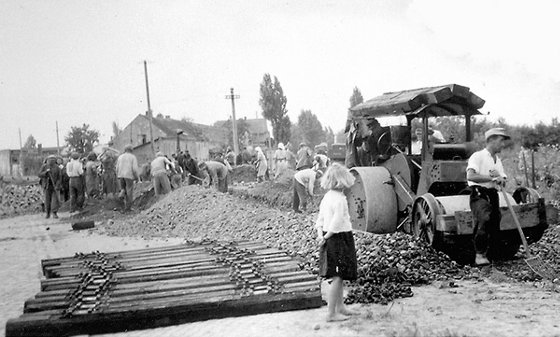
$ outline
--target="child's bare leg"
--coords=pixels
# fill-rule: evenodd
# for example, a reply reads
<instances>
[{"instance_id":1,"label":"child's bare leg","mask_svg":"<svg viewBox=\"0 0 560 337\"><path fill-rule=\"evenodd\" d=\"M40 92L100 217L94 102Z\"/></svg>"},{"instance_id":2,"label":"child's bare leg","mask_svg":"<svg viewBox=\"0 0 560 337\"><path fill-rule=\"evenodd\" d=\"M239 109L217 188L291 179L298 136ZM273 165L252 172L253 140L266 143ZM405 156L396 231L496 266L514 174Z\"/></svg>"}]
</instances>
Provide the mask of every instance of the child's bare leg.
<instances>
[{"instance_id":1,"label":"child's bare leg","mask_svg":"<svg viewBox=\"0 0 560 337\"><path fill-rule=\"evenodd\" d=\"M360 313L356 311L351 310L346 307L344 303L343 292L343 283L341 280L341 286L339 292L339 300L337 304L336 312L340 314L349 316L352 315L359 315Z\"/></svg>"},{"instance_id":2,"label":"child's bare leg","mask_svg":"<svg viewBox=\"0 0 560 337\"><path fill-rule=\"evenodd\" d=\"M337 312L337 307L339 306L342 299L341 295L342 291L342 279L339 277L333 277L330 289L328 296L328 307L327 322L339 321L343 321L348 319L349 317L343 315Z\"/></svg>"}]
</instances>

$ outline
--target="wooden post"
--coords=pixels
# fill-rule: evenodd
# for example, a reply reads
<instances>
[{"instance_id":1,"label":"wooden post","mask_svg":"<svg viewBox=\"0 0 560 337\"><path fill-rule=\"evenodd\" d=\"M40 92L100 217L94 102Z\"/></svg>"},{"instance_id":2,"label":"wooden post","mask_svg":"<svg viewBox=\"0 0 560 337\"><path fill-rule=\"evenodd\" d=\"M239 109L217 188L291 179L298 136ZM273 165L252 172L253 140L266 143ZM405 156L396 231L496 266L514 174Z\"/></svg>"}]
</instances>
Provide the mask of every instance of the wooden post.
<instances>
[{"instance_id":1,"label":"wooden post","mask_svg":"<svg viewBox=\"0 0 560 337\"><path fill-rule=\"evenodd\" d=\"M411 118L407 116L407 125L410 135L412 132L411 127L412 123L412 119ZM412 144L412 138L410 137L407 145L408 149L408 155L411 155L412 153L412 148L411 150ZM335 143L336 141L336 134L335 136Z\"/></svg>"},{"instance_id":2,"label":"wooden post","mask_svg":"<svg viewBox=\"0 0 560 337\"><path fill-rule=\"evenodd\" d=\"M522 150L522 155L524 168L525 180L525 186L528 187L529 187L528 177L527 164L527 163L524 150Z\"/></svg>"},{"instance_id":3,"label":"wooden post","mask_svg":"<svg viewBox=\"0 0 560 337\"><path fill-rule=\"evenodd\" d=\"M149 92L148 72L147 71L147 63L144 59L145 84L146 84L147 105L148 108L147 113L149 118L150 132L150 143L153 157L154 155L155 157L155 150L154 145L152 120L153 116L151 108Z\"/></svg>"},{"instance_id":4,"label":"wooden post","mask_svg":"<svg viewBox=\"0 0 560 337\"><path fill-rule=\"evenodd\" d=\"M22 142L21 132L21 128L18 128L19 133L19 137L20 151L21 151L23 147ZM10 162L10 166L11 168L11 164Z\"/></svg>"},{"instance_id":5,"label":"wooden post","mask_svg":"<svg viewBox=\"0 0 560 337\"><path fill-rule=\"evenodd\" d=\"M465 136L465 140L466 142L470 142L472 140L471 129L471 116L468 114L466 114L465 117L465 132L466 132Z\"/></svg>"},{"instance_id":6,"label":"wooden post","mask_svg":"<svg viewBox=\"0 0 560 337\"><path fill-rule=\"evenodd\" d=\"M60 149L59 140L59 136L58 121L56 121L56 127L57 143L57 154L60 155Z\"/></svg>"},{"instance_id":7,"label":"wooden post","mask_svg":"<svg viewBox=\"0 0 560 337\"><path fill-rule=\"evenodd\" d=\"M535 166L534 155L534 151L535 150L531 149L531 155L532 173L532 185L533 189L536 189L535 174Z\"/></svg>"},{"instance_id":8,"label":"wooden post","mask_svg":"<svg viewBox=\"0 0 560 337\"><path fill-rule=\"evenodd\" d=\"M423 163L426 160L428 151L429 151L429 136L428 134L429 130L428 117L426 113L424 111L423 122L423 138L422 142L421 157Z\"/></svg>"},{"instance_id":9,"label":"wooden post","mask_svg":"<svg viewBox=\"0 0 560 337\"><path fill-rule=\"evenodd\" d=\"M239 153L238 139L237 132L237 128L235 110L235 99L237 99L241 97L238 95L234 95L234 88L230 88L230 95L226 95L226 99L231 99L232 107L232 117L233 141L234 150L236 157Z\"/></svg>"}]
</instances>

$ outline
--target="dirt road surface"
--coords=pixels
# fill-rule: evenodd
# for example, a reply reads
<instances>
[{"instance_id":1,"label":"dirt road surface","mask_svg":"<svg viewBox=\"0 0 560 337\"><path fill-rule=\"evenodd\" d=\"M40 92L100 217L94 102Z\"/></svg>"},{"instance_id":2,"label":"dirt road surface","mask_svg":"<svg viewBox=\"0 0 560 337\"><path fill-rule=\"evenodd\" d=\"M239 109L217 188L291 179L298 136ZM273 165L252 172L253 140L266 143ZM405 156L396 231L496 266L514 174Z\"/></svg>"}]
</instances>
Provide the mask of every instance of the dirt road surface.
<instances>
[{"instance_id":1,"label":"dirt road surface","mask_svg":"<svg viewBox=\"0 0 560 337\"><path fill-rule=\"evenodd\" d=\"M557 316L560 311L560 293L539 285L513 282L497 271L489 269L489 277L479 281L458 281L455 288L441 282L423 287L414 287L414 297L397 300L388 306L376 305L352 305L363 314L341 323L323 323L326 307L318 309L213 320L147 330L126 332L106 335L128 337L147 336L339 336L560 336L560 321ZM5 321L21 315L24 301L39 291L39 282L42 276L40 265L41 259L68 256L78 252L123 250L177 244L183 240L179 238L145 240L141 238L113 237L98 234L93 231L71 231L68 214L61 213L61 220L44 219L38 214L0 220L0 278L2 282L0 289L0 335L4 335Z\"/></svg>"}]
</instances>

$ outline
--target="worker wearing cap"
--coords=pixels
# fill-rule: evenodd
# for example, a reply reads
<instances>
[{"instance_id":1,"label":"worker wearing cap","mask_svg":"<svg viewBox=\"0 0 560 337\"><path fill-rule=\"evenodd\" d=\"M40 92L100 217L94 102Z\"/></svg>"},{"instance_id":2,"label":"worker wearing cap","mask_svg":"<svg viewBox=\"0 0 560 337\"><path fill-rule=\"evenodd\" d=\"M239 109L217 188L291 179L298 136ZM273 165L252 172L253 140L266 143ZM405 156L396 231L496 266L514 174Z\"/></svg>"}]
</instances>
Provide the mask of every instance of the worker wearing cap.
<instances>
[{"instance_id":1,"label":"worker wearing cap","mask_svg":"<svg viewBox=\"0 0 560 337\"><path fill-rule=\"evenodd\" d=\"M53 218L58 218L57 212L59 207L59 198L58 194L61 188L62 173L56 162L56 158L53 154L47 157L47 162L41 167L38 175L42 182L42 186L44 190L44 201L46 209L46 218L50 218L51 211L53 214Z\"/></svg>"},{"instance_id":2,"label":"worker wearing cap","mask_svg":"<svg viewBox=\"0 0 560 337\"><path fill-rule=\"evenodd\" d=\"M293 184L294 188L293 195L293 210L297 213L301 213L300 208L300 203L302 210L306 210L308 201L308 199L312 198L314 194L314 189L315 181L322 176L322 171L317 169L312 168L308 168L296 172L294 176L294 180Z\"/></svg>"},{"instance_id":3,"label":"worker wearing cap","mask_svg":"<svg viewBox=\"0 0 560 337\"><path fill-rule=\"evenodd\" d=\"M164 156L163 152L158 152L155 159L151 163L151 172L153 179L152 179L154 190L156 196L169 193L171 191L171 187L169 179L167 173L167 166L174 170L175 166L174 163Z\"/></svg>"},{"instance_id":4,"label":"worker wearing cap","mask_svg":"<svg viewBox=\"0 0 560 337\"><path fill-rule=\"evenodd\" d=\"M70 213L74 212L83 207L84 199L84 194L83 177L84 171L82 162L80 160L80 155L76 152L72 152L71 159L66 168L69 179L70 208Z\"/></svg>"},{"instance_id":5,"label":"worker wearing cap","mask_svg":"<svg viewBox=\"0 0 560 337\"><path fill-rule=\"evenodd\" d=\"M298 171L306 169L311 168L313 164L313 158L311 149L306 145L307 144L303 142L301 143L300 144L299 149L296 155L296 170Z\"/></svg>"},{"instance_id":6,"label":"worker wearing cap","mask_svg":"<svg viewBox=\"0 0 560 337\"><path fill-rule=\"evenodd\" d=\"M137 180L139 176L139 172L137 158L132 152L132 145L126 145L124 149L125 152L118 157L116 165L116 170L120 191L119 197L124 198L124 211L128 211L131 210L133 199L133 192L134 180Z\"/></svg>"},{"instance_id":7,"label":"worker wearing cap","mask_svg":"<svg viewBox=\"0 0 560 337\"><path fill-rule=\"evenodd\" d=\"M499 197L498 190L504 186L507 177L504 172L501 160L497 155L504 147L504 141L511 138L505 132L504 128L495 128L488 130L485 134L486 144L485 148L472 154L468 161L467 172L467 181L471 189L470 206L473 215L474 225L474 246L476 255L475 260L475 265L483 265L490 264L487 255L489 246L498 233L500 224L501 216L499 205Z\"/></svg>"}]
</instances>

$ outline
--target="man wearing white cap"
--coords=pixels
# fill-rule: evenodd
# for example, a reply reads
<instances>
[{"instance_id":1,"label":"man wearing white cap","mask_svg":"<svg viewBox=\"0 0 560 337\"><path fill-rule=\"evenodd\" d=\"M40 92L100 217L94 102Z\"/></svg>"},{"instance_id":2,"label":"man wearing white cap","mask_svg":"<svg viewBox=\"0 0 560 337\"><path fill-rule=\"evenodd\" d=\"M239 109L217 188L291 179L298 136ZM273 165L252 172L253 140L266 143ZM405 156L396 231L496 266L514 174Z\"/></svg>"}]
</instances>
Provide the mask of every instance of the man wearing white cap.
<instances>
[{"instance_id":1,"label":"man wearing white cap","mask_svg":"<svg viewBox=\"0 0 560 337\"><path fill-rule=\"evenodd\" d=\"M470 207L473 214L474 226L474 246L476 255L475 260L475 265L484 265L489 264L487 253L489 245L498 233L500 224L501 216L499 205L499 198L498 189L504 186L507 177L504 172L501 160L497 155L504 147L504 141L511 138L505 132L504 128L494 128L489 130L485 133L486 143L485 148L472 154L468 161L467 172L467 180L471 190L470 203Z\"/></svg>"}]
</instances>

